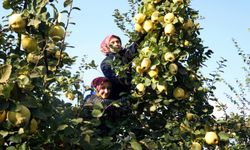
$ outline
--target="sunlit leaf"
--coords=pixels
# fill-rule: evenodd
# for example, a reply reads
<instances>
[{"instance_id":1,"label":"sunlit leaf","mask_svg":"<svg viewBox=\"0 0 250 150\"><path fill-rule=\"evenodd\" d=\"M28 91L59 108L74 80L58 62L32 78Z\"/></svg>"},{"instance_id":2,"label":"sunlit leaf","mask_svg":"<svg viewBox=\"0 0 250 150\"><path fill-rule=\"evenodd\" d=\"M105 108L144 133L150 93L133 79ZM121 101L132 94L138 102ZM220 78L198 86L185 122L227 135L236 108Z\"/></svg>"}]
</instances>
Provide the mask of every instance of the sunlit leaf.
<instances>
[{"instance_id":1,"label":"sunlit leaf","mask_svg":"<svg viewBox=\"0 0 250 150\"><path fill-rule=\"evenodd\" d=\"M142 150L141 144L136 141L131 141L130 143L133 150Z\"/></svg>"},{"instance_id":2,"label":"sunlit leaf","mask_svg":"<svg viewBox=\"0 0 250 150\"><path fill-rule=\"evenodd\" d=\"M12 67L11 65L3 65L1 66L0 67L0 83L2 83L6 82L9 78L11 74L12 69L11 71Z\"/></svg>"},{"instance_id":3,"label":"sunlit leaf","mask_svg":"<svg viewBox=\"0 0 250 150\"><path fill-rule=\"evenodd\" d=\"M102 116L102 111L98 109L94 109L92 112L92 116L95 117L99 118L100 117Z\"/></svg>"}]
</instances>

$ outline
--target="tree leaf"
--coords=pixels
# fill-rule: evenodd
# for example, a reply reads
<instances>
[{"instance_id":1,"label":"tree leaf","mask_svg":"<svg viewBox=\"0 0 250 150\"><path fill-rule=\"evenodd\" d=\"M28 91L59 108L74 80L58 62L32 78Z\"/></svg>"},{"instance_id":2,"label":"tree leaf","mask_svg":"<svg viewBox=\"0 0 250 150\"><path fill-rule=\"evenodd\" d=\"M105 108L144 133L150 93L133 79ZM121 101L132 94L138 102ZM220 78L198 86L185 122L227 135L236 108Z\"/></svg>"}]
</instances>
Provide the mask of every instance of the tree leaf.
<instances>
[{"instance_id":1,"label":"tree leaf","mask_svg":"<svg viewBox=\"0 0 250 150\"><path fill-rule=\"evenodd\" d=\"M218 134L221 141L228 141L229 139L229 134L228 134L224 132L219 132L219 134Z\"/></svg>"},{"instance_id":2,"label":"tree leaf","mask_svg":"<svg viewBox=\"0 0 250 150\"><path fill-rule=\"evenodd\" d=\"M64 7L65 7L69 6L72 2L72 0L65 0L64 3Z\"/></svg>"},{"instance_id":3,"label":"tree leaf","mask_svg":"<svg viewBox=\"0 0 250 150\"><path fill-rule=\"evenodd\" d=\"M136 141L131 141L130 143L132 148L134 149L132 150L142 150L141 144L140 144Z\"/></svg>"},{"instance_id":4,"label":"tree leaf","mask_svg":"<svg viewBox=\"0 0 250 150\"><path fill-rule=\"evenodd\" d=\"M11 74L12 68L12 66L10 65L3 65L1 66L0 67L0 83L5 83L9 78Z\"/></svg>"},{"instance_id":5,"label":"tree leaf","mask_svg":"<svg viewBox=\"0 0 250 150\"><path fill-rule=\"evenodd\" d=\"M100 117L102 116L102 111L98 109L94 109L92 112L92 116L95 117L99 118Z\"/></svg>"}]
</instances>

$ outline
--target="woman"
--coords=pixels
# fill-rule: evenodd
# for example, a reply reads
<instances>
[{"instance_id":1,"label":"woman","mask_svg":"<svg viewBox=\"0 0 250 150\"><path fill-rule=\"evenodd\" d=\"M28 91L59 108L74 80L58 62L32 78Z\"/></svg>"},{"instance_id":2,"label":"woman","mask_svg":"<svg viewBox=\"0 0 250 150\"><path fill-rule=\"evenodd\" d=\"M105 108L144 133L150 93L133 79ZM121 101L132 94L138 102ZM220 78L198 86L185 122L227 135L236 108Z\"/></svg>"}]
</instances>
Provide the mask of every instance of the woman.
<instances>
[{"instance_id":1,"label":"woman","mask_svg":"<svg viewBox=\"0 0 250 150\"><path fill-rule=\"evenodd\" d=\"M87 96L86 101L84 105L88 106L91 105L91 106L99 102L106 106L110 104L113 101L110 99L108 99L110 95L112 86L111 82L105 77L97 77L92 81L91 85L94 89L95 90L95 94L91 94L90 96Z\"/></svg>"},{"instance_id":2,"label":"woman","mask_svg":"<svg viewBox=\"0 0 250 150\"><path fill-rule=\"evenodd\" d=\"M111 97L115 99L120 98L121 98L121 94L124 93L129 92L130 88L131 74L131 65L127 65L129 66L124 72L124 74L118 76L115 72L117 68L129 64L132 60L135 53L137 53L137 46L139 42L142 38L127 48L122 48L122 43L120 37L119 37L115 35L109 35L102 41L101 46L101 50L106 56L104 59L101 63L101 69L105 77L107 77L115 88L113 90L111 94ZM120 65L115 65L118 64Z\"/></svg>"}]
</instances>

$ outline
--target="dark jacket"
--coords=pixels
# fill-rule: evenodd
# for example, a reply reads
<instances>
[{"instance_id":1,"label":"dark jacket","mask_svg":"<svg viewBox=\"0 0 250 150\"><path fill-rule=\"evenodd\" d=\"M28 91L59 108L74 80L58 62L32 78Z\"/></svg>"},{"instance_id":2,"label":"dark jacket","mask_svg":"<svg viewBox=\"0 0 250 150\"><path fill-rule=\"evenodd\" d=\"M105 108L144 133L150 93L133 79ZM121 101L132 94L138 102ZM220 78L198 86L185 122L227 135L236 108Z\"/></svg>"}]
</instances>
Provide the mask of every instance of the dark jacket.
<instances>
[{"instance_id":1,"label":"dark jacket","mask_svg":"<svg viewBox=\"0 0 250 150\"><path fill-rule=\"evenodd\" d=\"M116 99L120 98L121 96L119 95L123 92L127 92L130 90L131 74L131 63L129 66L122 76L117 76L115 72L116 68L117 67L123 66L131 62L135 53L137 53L137 48L136 50L137 45L138 44L134 43L132 45L127 48L122 49L119 53L109 53L101 63L101 69L104 75L104 76L108 78L112 84L112 87L111 98Z\"/></svg>"}]
</instances>

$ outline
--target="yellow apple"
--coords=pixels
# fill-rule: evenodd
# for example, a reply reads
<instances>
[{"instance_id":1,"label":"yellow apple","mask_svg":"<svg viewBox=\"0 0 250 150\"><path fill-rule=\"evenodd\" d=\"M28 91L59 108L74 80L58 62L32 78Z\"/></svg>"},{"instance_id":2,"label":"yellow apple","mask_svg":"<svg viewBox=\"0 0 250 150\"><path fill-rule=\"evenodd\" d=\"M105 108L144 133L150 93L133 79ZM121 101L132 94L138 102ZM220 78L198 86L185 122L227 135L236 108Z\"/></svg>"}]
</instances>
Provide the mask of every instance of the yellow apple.
<instances>
[{"instance_id":1,"label":"yellow apple","mask_svg":"<svg viewBox=\"0 0 250 150\"><path fill-rule=\"evenodd\" d=\"M144 71L149 69L151 65L151 61L150 58L144 58L141 63L141 67Z\"/></svg>"},{"instance_id":2,"label":"yellow apple","mask_svg":"<svg viewBox=\"0 0 250 150\"><path fill-rule=\"evenodd\" d=\"M194 24L192 20L190 19L188 19L187 22L186 21L183 25L183 28L187 30L188 29L193 28Z\"/></svg>"},{"instance_id":3,"label":"yellow apple","mask_svg":"<svg viewBox=\"0 0 250 150\"><path fill-rule=\"evenodd\" d=\"M170 23L172 23L174 21L175 17L176 16L172 13L167 13L164 17L164 21L169 24Z\"/></svg>"},{"instance_id":4,"label":"yellow apple","mask_svg":"<svg viewBox=\"0 0 250 150\"><path fill-rule=\"evenodd\" d=\"M32 63L37 64L39 61L40 60L40 56L38 55L32 54L34 53L30 53L28 54L26 59L28 63Z\"/></svg>"},{"instance_id":5,"label":"yellow apple","mask_svg":"<svg viewBox=\"0 0 250 150\"><path fill-rule=\"evenodd\" d=\"M22 16L22 14L12 14L9 18L9 25L12 30L16 32L21 32L25 31L26 25L26 21Z\"/></svg>"},{"instance_id":6,"label":"yellow apple","mask_svg":"<svg viewBox=\"0 0 250 150\"><path fill-rule=\"evenodd\" d=\"M171 52L166 52L164 55L164 57L165 61L170 62L174 62L175 61L175 57L173 53Z\"/></svg>"},{"instance_id":7,"label":"yellow apple","mask_svg":"<svg viewBox=\"0 0 250 150\"><path fill-rule=\"evenodd\" d=\"M219 139L216 133L211 131L212 132L206 132L205 136L205 140L207 144L211 145L218 144L219 140Z\"/></svg>"},{"instance_id":8,"label":"yellow apple","mask_svg":"<svg viewBox=\"0 0 250 150\"><path fill-rule=\"evenodd\" d=\"M189 41L187 40L184 41L184 46L187 47L189 46Z\"/></svg>"},{"instance_id":9,"label":"yellow apple","mask_svg":"<svg viewBox=\"0 0 250 150\"><path fill-rule=\"evenodd\" d=\"M157 84L156 87L158 92L161 93L162 93L162 92L167 90L166 86L164 85Z\"/></svg>"},{"instance_id":10,"label":"yellow apple","mask_svg":"<svg viewBox=\"0 0 250 150\"><path fill-rule=\"evenodd\" d=\"M51 26L51 27L49 31L49 35L53 40L57 42L58 41L62 40L64 37L65 31L63 27L59 25L55 25Z\"/></svg>"},{"instance_id":11,"label":"yellow apple","mask_svg":"<svg viewBox=\"0 0 250 150\"><path fill-rule=\"evenodd\" d=\"M190 121L194 119L194 114L189 112L187 112L186 115L187 120Z\"/></svg>"},{"instance_id":12,"label":"yellow apple","mask_svg":"<svg viewBox=\"0 0 250 150\"><path fill-rule=\"evenodd\" d=\"M0 123L1 123L6 120L6 111L0 111Z\"/></svg>"},{"instance_id":13,"label":"yellow apple","mask_svg":"<svg viewBox=\"0 0 250 150\"><path fill-rule=\"evenodd\" d=\"M70 100L74 100L75 98L75 96L73 92L69 91L67 91L65 95L66 95L66 97Z\"/></svg>"},{"instance_id":14,"label":"yellow apple","mask_svg":"<svg viewBox=\"0 0 250 150\"><path fill-rule=\"evenodd\" d=\"M140 83L136 85L136 88L139 93L144 93L145 89L145 87L143 83Z\"/></svg>"},{"instance_id":15,"label":"yellow apple","mask_svg":"<svg viewBox=\"0 0 250 150\"><path fill-rule=\"evenodd\" d=\"M201 144L197 142L193 142L191 146L191 149L189 150L202 150L202 148Z\"/></svg>"},{"instance_id":16,"label":"yellow apple","mask_svg":"<svg viewBox=\"0 0 250 150\"><path fill-rule=\"evenodd\" d=\"M28 125L31 115L31 112L30 111L26 106L22 105L17 105L15 108L7 112L7 119L13 126L17 127L24 126Z\"/></svg>"},{"instance_id":17,"label":"yellow apple","mask_svg":"<svg viewBox=\"0 0 250 150\"><path fill-rule=\"evenodd\" d=\"M23 35L21 39L22 48L28 53L32 52L37 50L38 46L37 40L32 37L25 35Z\"/></svg>"},{"instance_id":18,"label":"yellow apple","mask_svg":"<svg viewBox=\"0 0 250 150\"><path fill-rule=\"evenodd\" d=\"M150 20L146 20L143 24L143 29L147 32L151 31L153 28L153 22Z\"/></svg>"},{"instance_id":19,"label":"yellow apple","mask_svg":"<svg viewBox=\"0 0 250 150\"><path fill-rule=\"evenodd\" d=\"M151 21L153 22L157 22L159 18L159 11L154 11L151 16Z\"/></svg>"},{"instance_id":20,"label":"yellow apple","mask_svg":"<svg viewBox=\"0 0 250 150\"><path fill-rule=\"evenodd\" d=\"M176 87L173 92L173 96L178 100L180 100L184 99L185 95L185 90L184 89L180 87Z\"/></svg>"},{"instance_id":21,"label":"yellow apple","mask_svg":"<svg viewBox=\"0 0 250 150\"><path fill-rule=\"evenodd\" d=\"M182 4L183 2L183 0L173 0L173 3L176 4Z\"/></svg>"},{"instance_id":22,"label":"yellow apple","mask_svg":"<svg viewBox=\"0 0 250 150\"><path fill-rule=\"evenodd\" d=\"M66 55L66 52L61 51L63 52L60 51L60 50L57 50L55 53L55 58L59 59L63 59Z\"/></svg>"},{"instance_id":23,"label":"yellow apple","mask_svg":"<svg viewBox=\"0 0 250 150\"><path fill-rule=\"evenodd\" d=\"M154 68L156 69L151 69L147 72L150 77L153 78L157 78L159 70L157 69L159 68Z\"/></svg>"},{"instance_id":24,"label":"yellow apple","mask_svg":"<svg viewBox=\"0 0 250 150\"><path fill-rule=\"evenodd\" d=\"M171 63L168 68L170 73L173 75L176 75L178 71L178 67L175 63Z\"/></svg>"},{"instance_id":25,"label":"yellow apple","mask_svg":"<svg viewBox=\"0 0 250 150\"><path fill-rule=\"evenodd\" d=\"M134 19L135 23L142 24L144 21L146 17L147 16L141 13L137 13L139 14L135 15L133 19Z\"/></svg>"},{"instance_id":26,"label":"yellow apple","mask_svg":"<svg viewBox=\"0 0 250 150\"><path fill-rule=\"evenodd\" d=\"M171 23L169 24L167 24L164 29L164 32L165 34L170 36L174 34L175 32L175 26Z\"/></svg>"},{"instance_id":27,"label":"yellow apple","mask_svg":"<svg viewBox=\"0 0 250 150\"><path fill-rule=\"evenodd\" d=\"M28 76L26 75L20 75L19 77L18 75L18 79L17 82L19 87L22 88L26 88L24 87L30 84L30 80Z\"/></svg>"},{"instance_id":28,"label":"yellow apple","mask_svg":"<svg viewBox=\"0 0 250 150\"><path fill-rule=\"evenodd\" d=\"M32 118L30 122L30 133L36 133L38 128L38 123L35 118Z\"/></svg>"},{"instance_id":29,"label":"yellow apple","mask_svg":"<svg viewBox=\"0 0 250 150\"><path fill-rule=\"evenodd\" d=\"M134 26L135 30L135 31L140 32L142 32L143 29L141 25L137 23L136 22Z\"/></svg>"}]
</instances>

